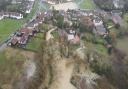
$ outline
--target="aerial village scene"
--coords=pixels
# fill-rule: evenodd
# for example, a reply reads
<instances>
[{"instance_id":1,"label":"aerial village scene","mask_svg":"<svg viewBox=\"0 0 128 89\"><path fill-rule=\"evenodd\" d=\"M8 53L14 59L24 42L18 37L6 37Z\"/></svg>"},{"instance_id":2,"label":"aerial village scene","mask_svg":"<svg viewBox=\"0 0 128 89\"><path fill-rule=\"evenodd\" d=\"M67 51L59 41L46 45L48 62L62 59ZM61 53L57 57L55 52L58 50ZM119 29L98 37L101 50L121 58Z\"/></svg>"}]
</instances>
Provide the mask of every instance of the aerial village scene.
<instances>
[{"instance_id":1,"label":"aerial village scene","mask_svg":"<svg viewBox=\"0 0 128 89\"><path fill-rule=\"evenodd\" d=\"M0 89L128 89L128 0L0 0Z\"/></svg>"}]
</instances>

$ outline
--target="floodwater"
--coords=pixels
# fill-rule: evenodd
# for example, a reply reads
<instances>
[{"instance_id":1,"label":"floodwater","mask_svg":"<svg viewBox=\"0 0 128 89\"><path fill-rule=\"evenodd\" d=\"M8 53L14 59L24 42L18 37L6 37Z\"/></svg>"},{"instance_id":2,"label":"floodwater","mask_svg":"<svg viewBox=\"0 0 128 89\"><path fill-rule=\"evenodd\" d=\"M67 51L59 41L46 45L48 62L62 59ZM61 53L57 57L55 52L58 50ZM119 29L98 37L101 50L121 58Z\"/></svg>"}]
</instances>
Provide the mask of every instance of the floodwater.
<instances>
[{"instance_id":1,"label":"floodwater","mask_svg":"<svg viewBox=\"0 0 128 89\"><path fill-rule=\"evenodd\" d=\"M125 38L118 39L117 42L117 48L127 53L128 55L128 37L123 37Z\"/></svg>"}]
</instances>

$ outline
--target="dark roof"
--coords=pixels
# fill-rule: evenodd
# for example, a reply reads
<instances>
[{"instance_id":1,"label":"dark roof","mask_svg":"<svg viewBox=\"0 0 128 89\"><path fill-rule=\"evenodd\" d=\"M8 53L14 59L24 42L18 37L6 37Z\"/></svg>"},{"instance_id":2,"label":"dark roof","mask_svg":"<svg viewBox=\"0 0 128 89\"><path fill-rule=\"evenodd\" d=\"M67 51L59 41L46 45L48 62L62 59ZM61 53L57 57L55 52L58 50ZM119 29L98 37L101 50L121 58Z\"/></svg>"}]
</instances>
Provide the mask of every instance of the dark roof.
<instances>
[{"instance_id":1,"label":"dark roof","mask_svg":"<svg viewBox=\"0 0 128 89\"><path fill-rule=\"evenodd\" d=\"M118 24L117 23L121 24L122 22L122 18L119 16L121 15L115 14L112 16L112 18L114 22L114 23Z\"/></svg>"},{"instance_id":2,"label":"dark roof","mask_svg":"<svg viewBox=\"0 0 128 89\"><path fill-rule=\"evenodd\" d=\"M27 33L28 34L32 32L32 30L27 28L22 28L18 30L17 31L17 32L22 33Z\"/></svg>"},{"instance_id":3,"label":"dark roof","mask_svg":"<svg viewBox=\"0 0 128 89\"><path fill-rule=\"evenodd\" d=\"M17 39L12 39L11 42L13 45L16 45L18 41Z\"/></svg>"},{"instance_id":4,"label":"dark roof","mask_svg":"<svg viewBox=\"0 0 128 89\"><path fill-rule=\"evenodd\" d=\"M0 16L3 16L5 14L1 12L0 11Z\"/></svg>"},{"instance_id":5,"label":"dark roof","mask_svg":"<svg viewBox=\"0 0 128 89\"><path fill-rule=\"evenodd\" d=\"M24 33L20 40L21 45L22 44L26 44L29 36L26 32L25 35Z\"/></svg>"},{"instance_id":6,"label":"dark roof","mask_svg":"<svg viewBox=\"0 0 128 89\"><path fill-rule=\"evenodd\" d=\"M100 26L96 26L96 29L98 33L106 33L106 30L104 26L102 25L98 25Z\"/></svg>"}]
</instances>

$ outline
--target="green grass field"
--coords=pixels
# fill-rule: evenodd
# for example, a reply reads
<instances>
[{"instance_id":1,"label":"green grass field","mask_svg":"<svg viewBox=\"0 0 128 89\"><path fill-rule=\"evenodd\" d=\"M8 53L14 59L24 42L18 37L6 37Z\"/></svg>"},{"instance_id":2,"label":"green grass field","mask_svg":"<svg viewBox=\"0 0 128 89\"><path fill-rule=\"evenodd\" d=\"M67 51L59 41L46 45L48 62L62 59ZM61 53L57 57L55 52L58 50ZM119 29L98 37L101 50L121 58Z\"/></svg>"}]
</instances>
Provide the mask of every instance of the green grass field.
<instances>
[{"instance_id":1,"label":"green grass field","mask_svg":"<svg viewBox=\"0 0 128 89\"><path fill-rule=\"evenodd\" d=\"M26 50L34 51L38 51L38 49L40 46L40 45L44 38L44 34L42 33L38 33L37 35L33 37L27 45L26 48Z\"/></svg>"},{"instance_id":2,"label":"green grass field","mask_svg":"<svg viewBox=\"0 0 128 89\"><path fill-rule=\"evenodd\" d=\"M4 19L0 21L0 43L6 40L9 36L9 35L15 31L23 25L23 20L7 19Z\"/></svg>"},{"instance_id":3,"label":"green grass field","mask_svg":"<svg viewBox=\"0 0 128 89\"><path fill-rule=\"evenodd\" d=\"M96 7L92 0L83 0L83 2L79 5L80 9L94 9Z\"/></svg>"}]
</instances>

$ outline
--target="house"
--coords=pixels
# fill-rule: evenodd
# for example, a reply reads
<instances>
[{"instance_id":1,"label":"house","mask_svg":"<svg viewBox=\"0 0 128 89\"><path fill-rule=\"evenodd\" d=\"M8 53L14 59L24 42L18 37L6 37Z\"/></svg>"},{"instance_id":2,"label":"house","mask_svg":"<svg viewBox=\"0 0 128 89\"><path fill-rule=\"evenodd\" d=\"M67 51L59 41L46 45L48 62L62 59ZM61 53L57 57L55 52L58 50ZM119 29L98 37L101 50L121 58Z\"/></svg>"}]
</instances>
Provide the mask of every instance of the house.
<instances>
[{"instance_id":1,"label":"house","mask_svg":"<svg viewBox=\"0 0 128 89\"><path fill-rule=\"evenodd\" d=\"M101 35L105 35L107 32L104 26L102 25L97 26L95 27L97 34Z\"/></svg>"},{"instance_id":2,"label":"house","mask_svg":"<svg viewBox=\"0 0 128 89\"><path fill-rule=\"evenodd\" d=\"M10 12L4 12L4 17L10 17Z\"/></svg>"},{"instance_id":3,"label":"house","mask_svg":"<svg viewBox=\"0 0 128 89\"><path fill-rule=\"evenodd\" d=\"M77 33L72 41L73 44L80 44L80 37Z\"/></svg>"},{"instance_id":4,"label":"house","mask_svg":"<svg viewBox=\"0 0 128 89\"><path fill-rule=\"evenodd\" d=\"M25 13L29 14L30 12L31 14L31 11L35 2L35 0L29 0L29 2L27 4Z\"/></svg>"},{"instance_id":5,"label":"house","mask_svg":"<svg viewBox=\"0 0 128 89\"><path fill-rule=\"evenodd\" d=\"M1 11L0 15L0 19L1 21L4 17L3 13Z\"/></svg>"},{"instance_id":6,"label":"house","mask_svg":"<svg viewBox=\"0 0 128 89\"><path fill-rule=\"evenodd\" d=\"M40 19L35 19L33 20L29 23L28 23L26 27L30 29L33 29L40 24L42 24L42 20Z\"/></svg>"},{"instance_id":7,"label":"house","mask_svg":"<svg viewBox=\"0 0 128 89\"><path fill-rule=\"evenodd\" d=\"M22 28L18 30L17 30L15 34L11 40L9 44L11 46L19 45L20 46L25 46L27 43L30 37L34 35L34 30L26 28Z\"/></svg>"},{"instance_id":8,"label":"house","mask_svg":"<svg viewBox=\"0 0 128 89\"><path fill-rule=\"evenodd\" d=\"M0 20L4 18L9 18L18 19L22 19L23 17L23 15L19 13L15 12L0 12Z\"/></svg>"},{"instance_id":9,"label":"house","mask_svg":"<svg viewBox=\"0 0 128 89\"><path fill-rule=\"evenodd\" d=\"M77 33L73 30L69 30L68 35L68 41L73 40L75 37L75 33Z\"/></svg>"},{"instance_id":10,"label":"house","mask_svg":"<svg viewBox=\"0 0 128 89\"><path fill-rule=\"evenodd\" d=\"M18 40L15 38L14 37L11 41L11 44L9 45L14 46L18 43Z\"/></svg>"},{"instance_id":11,"label":"house","mask_svg":"<svg viewBox=\"0 0 128 89\"><path fill-rule=\"evenodd\" d=\"M80 42L80 36L77 34L75 30L69 30L68 35L68 41L72 43L73 44L79 44Z\"/></svg>"},{"instance_id":12,"label":"house","mask_svg":"<svg viewBox=\"0 0 128 89\"><path fill-rule=\"evenodd\" d=\"M18 43L21 45L26 45L27 43L29 38L29 34L28 33L24 33L22 37L21 38Z\"/></svg>"},{"instance_id":13,"label":"house","mask_svg":"<svg viewBox=\"0 0 128 89\"><path fill-rule=\"evenodd\" d=\"M40 24L42 24L44 20L44 15L45 14L42 13L38 14L36 18L27 24L26 27L30 29L33 29Z\"/></svg>"},{"instance_id":14,"label":"house","mask_svg":"<svg viewBox=\"0 0 128 89\"><path fill-rule=\"evenodd\" d=\"M103 22L99 17L95 17L93 20L94 26L98 26L103 24Z\"/></svg>"},{"instance_id":15,"label":"house","mask_svg":"<svg viewBox=\"0 0 128 89\"><path fill-rule=\"evenodd\" d=\"M29 37L34 35L34 34L33 30L26 28L22 28L16 32L19 34L21 34L20 37L20 39L18 41L19 45L26 45L29 39ZM18 37L17 36L17 38L18 38Z\"/></svg>"},{"instance_id":16,"label":"house","mask_svg":"<svg viewBox=\"0 0 128 89\"><path fill-rule=\"evenodd\" d=\"M16 31L18 32L16 33L21 34L28 34L28 36L33 36L34 34L33 35L33 30L31 29L26 28L22 28Z\"/></svg>"},{"instance_id":17,"label":"house","mask_svg":"<svg viewBox=\"0 0 128 89\"><path fill-rule=\"evenodd\" d=\"M107 33L107 31L103 24L103 21L98 17L97 17L93 19L94 27L93 31L95 34L102 35L106 35Z\"/></svg>"},{"instance_id":18,"label":"house","mask_svg":"<svg viewBox=\"0 0 128 89\"><path fill-rule=\"evenodd\" d=\"M112 17L112 22L113 20L114 24L117 24L122 25L123 23L123 21L120 15L116 14L113 14Z\"/></svg>"},{"instance_id":19,"label":"house","mask_svg":"<svg viewBox=\"0 0 128 89\"><path fill-rule=\"evenodd\" d=\"M111 14L115 14L122 15L124 13L120 10L113 10L112 9Z\"/></svg>"},{"instance_id":20,"label":"house","mask_svg":"<svg viewBox=\"0 0 128 89\"><path fill-rule=\"evenodd\" d=\"M18 19L22 19L23 17L23 15L19 13L14 12L10 12L9 15L10 18Z\"/></svg>"}]
</instances>

